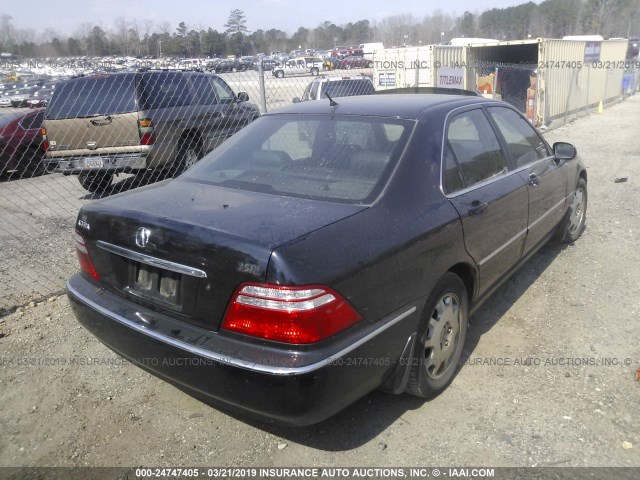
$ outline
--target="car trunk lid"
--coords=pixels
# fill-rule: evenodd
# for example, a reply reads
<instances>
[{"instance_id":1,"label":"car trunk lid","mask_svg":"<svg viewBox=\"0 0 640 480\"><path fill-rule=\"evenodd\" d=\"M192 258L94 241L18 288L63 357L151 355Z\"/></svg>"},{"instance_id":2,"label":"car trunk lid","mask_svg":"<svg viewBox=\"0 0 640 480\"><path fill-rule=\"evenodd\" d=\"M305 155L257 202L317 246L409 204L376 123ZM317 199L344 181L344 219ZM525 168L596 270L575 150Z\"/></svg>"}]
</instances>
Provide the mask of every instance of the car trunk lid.
<instances>
[{"instance_id":1,"label":"car trunk lid","mask_svg":"<svg viewBox=\"0 0 640 480\"><path fill-rule=\"evenodd\" d=\"M228 189L178 179L136 190L134 206L130 203L128 193L118 195L83 208L78 219L78 229L87 240L90 255L100 275L100 281L105 288L136 301L168 313L184 321L216 330L224 315L228 302L238 285L244 282L264 282L270 257L274 248L325 226L362 211L365 207Z\"/></svg>"}]
</instances>

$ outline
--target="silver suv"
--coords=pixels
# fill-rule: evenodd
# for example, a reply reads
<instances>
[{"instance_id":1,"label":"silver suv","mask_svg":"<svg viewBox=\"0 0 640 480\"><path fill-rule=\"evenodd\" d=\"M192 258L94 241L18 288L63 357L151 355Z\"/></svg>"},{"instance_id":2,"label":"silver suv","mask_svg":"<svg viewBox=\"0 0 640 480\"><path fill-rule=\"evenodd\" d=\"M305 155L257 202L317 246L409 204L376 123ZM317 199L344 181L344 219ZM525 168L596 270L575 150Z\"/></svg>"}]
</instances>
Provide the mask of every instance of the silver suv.
<instances>
[{"instance_id":1,"label":"silver suv","mask_svg":"<svg viewBox=\"0 0 640 480\"><path fill-rule=\"evenodd\" d=\"M302 101L317 100L327 98L327 93L330 98L360 95L368 95L374 93L375 89L372 80L367 75L352 75L348 76L320 76L309 83L305 89L301 98L297 97L293 98L293 103L297 103Z\"/></svg>"},{"instance_id":2,"label":"silver suv","mask_svg":"<svg viewBox=\"0 0 640 480\"><path fill-rule=\"evenodd\" d=\"M110 184L115 173L133 173L150 170L163 170L173 175L183 171L227 138L260 115L257 107L249 102L249 96L243 92L236 95L220 77L211 74L191 72L148 71L98 75L73 79L57 86L47 108L43 129L47 153L44 161L47 171L78 176L81 186L92 192L104 191Z\"/></svg>"}]
</instances>

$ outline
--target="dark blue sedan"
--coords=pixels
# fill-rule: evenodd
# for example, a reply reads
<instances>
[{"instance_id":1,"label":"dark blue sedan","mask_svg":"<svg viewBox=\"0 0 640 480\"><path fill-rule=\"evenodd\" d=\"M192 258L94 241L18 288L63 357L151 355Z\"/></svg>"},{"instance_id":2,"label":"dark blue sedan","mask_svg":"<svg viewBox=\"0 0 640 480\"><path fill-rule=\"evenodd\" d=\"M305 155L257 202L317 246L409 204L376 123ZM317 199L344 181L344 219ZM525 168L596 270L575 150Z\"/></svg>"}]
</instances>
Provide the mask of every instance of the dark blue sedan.
<instances>
[{"instance_id":1,"label":"dark blue sedan","mask_svg":"<svg viewBox=\"0 0 640 480\"><path fill-rule=\"evenodd\" d=\"M321 421L375 389L430 398L442 392L456 376L471 314L510 275L551 238L572 243L584 231L587 205L587 174L572 145L563 142L550 146L519 112L504 103L471 96L437 95L384 95L343 98L295 104L257 119L177 178L97 201L81 208L76 226L76 245L82 271L68 281L68 292L78 320L110 348L156 375L215 404L281 423L303 425Z\"/></svg>"}]
</instances>

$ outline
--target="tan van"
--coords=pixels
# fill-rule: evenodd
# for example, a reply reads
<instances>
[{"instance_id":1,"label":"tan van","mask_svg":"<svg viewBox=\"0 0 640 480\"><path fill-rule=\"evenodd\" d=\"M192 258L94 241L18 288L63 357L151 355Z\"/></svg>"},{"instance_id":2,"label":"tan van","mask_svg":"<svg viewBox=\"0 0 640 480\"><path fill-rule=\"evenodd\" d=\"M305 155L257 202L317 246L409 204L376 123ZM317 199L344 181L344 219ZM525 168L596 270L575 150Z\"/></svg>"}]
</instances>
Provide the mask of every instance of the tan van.
<instances>
[{"instance_id":1,"label":"tan van","mask_svg":"<svg viewBox=\"0 0 640 480\"><path fill-rule=\"evenodd\" d=\"M104 191L111 183L115 173L134 173L150 170L163 170L172 175L182 172L228 137L260 115L258 108L249 102L249 96L241 91L237 96L220 77L211 74L191 72L151 71L107 74L76 78L62 83L56 88L47 109L43 129L47 152L45 161L46 171L78 176L81 186L92 192Z\"/></svg>"}]
</instances>

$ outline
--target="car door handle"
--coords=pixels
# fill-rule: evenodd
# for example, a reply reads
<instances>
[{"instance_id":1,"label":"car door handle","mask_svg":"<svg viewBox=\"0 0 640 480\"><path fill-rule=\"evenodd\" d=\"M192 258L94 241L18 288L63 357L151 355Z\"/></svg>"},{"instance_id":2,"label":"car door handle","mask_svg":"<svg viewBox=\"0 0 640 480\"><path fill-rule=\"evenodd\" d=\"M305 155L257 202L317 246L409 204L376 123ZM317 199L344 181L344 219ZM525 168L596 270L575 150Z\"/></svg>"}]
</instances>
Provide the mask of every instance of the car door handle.
<instances>
[{"instance_id":1,"label":"car door handle","mask_svg":"<svg viewBox=\"0 0 640 480\"><path fill-rule=\"evenodd\" d=\"M488 207L488 203L484 202L480 202L479 200L474 200L471 205L473 205L466 211L470 215L479 215Z\"/></svg>"},{"instance_id":2,"label":"car door handle","mask_svg":"<svg viewBox=\"0 0 640 480\"><path fill-rule=\"evenodd\" d=\"M539 176L534 173L530 173L529 178L529 180L528 184L532 186L538 186L539 182Z\"/></svg>"}]
</instances>

